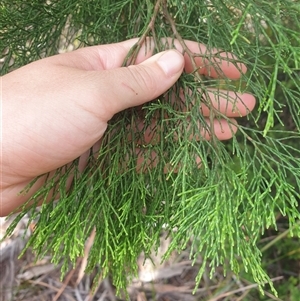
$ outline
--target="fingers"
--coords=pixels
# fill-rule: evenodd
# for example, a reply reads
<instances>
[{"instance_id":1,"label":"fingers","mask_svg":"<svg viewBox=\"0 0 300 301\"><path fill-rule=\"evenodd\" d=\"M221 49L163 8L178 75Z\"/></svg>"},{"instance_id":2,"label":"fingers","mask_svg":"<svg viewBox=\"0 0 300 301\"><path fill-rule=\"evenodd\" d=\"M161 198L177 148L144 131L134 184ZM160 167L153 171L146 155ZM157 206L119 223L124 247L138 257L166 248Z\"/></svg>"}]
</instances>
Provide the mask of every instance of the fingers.
<instances>
[{"instance_id":1,"label":"fingers","mask_svg":"<svg viewBox=\"0 0 300 301\"><path fill-rule=\"evenodd\" d=\"M202 96L203 100L199 109L199 114L205 117L209 117L213 108L215 111L214 113L219 119L215 119L213 124L210 123L210 118L206 118L206 125L203 125L203 121L194 126L198 128L198 132L194 131L194 134L190 135L189 139L199 140L203 139L210 140L212 135L221 140L231 139L237 130L237 123L233 117L239 117L246 116L255 107L255 99L253 95L245 93L244 94L223 90L214 90L212 89ZM163 129L159 128L154 116L154 119L150 126L146 127L142 120L130 129L133 130L134 134L127 136L130 141L135 140L135 145L155 145L159 143L161 139L161 132ZM187 128L182 128L185 126L179 123L178 127L173 136L175 140L179 140L179 133L183 136L185 132L190 131L191 127ZM187 110L183 93L181 93L181 102L183 105L182 111L186 112ZM165 115L166 123L169 116ZM175 96L172 101L176 101ZM220 118L222 116L227 118Z\"/></svg>"},{"instance_id":2,"label":"fingers","mask_svg":"<svg viewBox=\"0 0 300 301\"><path fill-rule=\"evenodd\" d=\"M165 48L175 48L179 51L165 51L152 56L155 46L152 39L148 38L139 51L136 57L136 65L120 68L124 61L130 50L138 41L138 39L129 40L119 43L85 48L66 54L50 58L48 59L56 64L92 71L100 71L86 77L86 91L90 90L92 94L100 96L102 100L99 104L99 110L94 106L94 110L99 113L104 120L109 120L114 114L127 108L137 106L156 98L170 88L177 80L185 67L186 72L193 72L195 67L193 63L197 64L198 68L197 72L213 77L217 77L226 76L233 79L239 78L242 72L246 72L246 67L242 64L235 64L227 60L236 60L233 54L227 53L219 53L216 49L208 50L205 46L193 41L184 41L185 45L180 44L178 40L166 39L161 43L165 43ZM187 47L191 53L189 55L186 52ZM181 57L179 52L185 53ZM191 58L192 53L196 54Z\"/></svg>"},{"instance_id":3,"label":"fingers","mask_svg":"<svg viewBox=\"0 0 300 301\"><path fill-rule=\"evenodd\" d=\"M127 67L106 70L102 72L95 72L90 75L94 77L87 79L87 84L94 83L97 94L101 96L101 106L102 118L109 120L114 114L127 108L137 106L154 99L166 91L177 81L183 70L184 66L184 60L182 55L176 50L169 50L155 55L144 61L140 64Z\"/></svg>"},{"instance_id":4,"label":"fingers","mask_svg":"<svg viewBox=\"0 0 300 301\"><path fill-rule=\"evenodd\" d=\"M232 79L236 79L240 78L241 74L245 73L247 69L245 65L241 63L237 63L237 58L234 54L227 52L222 52L218 49L214 48L209 50L205 45L192 41L188 40L184 40L185 45L184 46L177 40L173 40L169 38L164 40L166 47L169 45L173 45L179 52L184 53L185 63L185 72L190 73L195 71L195 64L198 68L198 74L205 75L214 78L226 77ZM185 47L193 54L192 58L186 51Z\"/></svg>"},{"instance_id":5,"label":"fingers","mask_svg":"<svg viewBox=\"0 0 300 301\"><path fill-rule=\"evenodd\" d=\"M76 67L85 70L107 70L121 67L126 57L131 49L140 39L135 38L118 43L84 48L75 51L50 58L50 59L59 63L65 66ZM217 49L209 49L204 45L193 41L185 40L184 42L186 46L195 57L195 62L198 67L198 72L201 74L216 78L219 77L227 77L231 79L238 79L241 75L247 71L246 66L241 63L233 63L238 59L233 54L225 52L221 52ZM155 49L155 45L152 38L147 38L141 47L136 57L135 64L140 64L151 57ZM166 49L176 48L179 52L184 53L183 47L178 40L168 38L161 41L165 48ZM185 52L184 56L185 64L185 71L189 73L194 71L193 63L189 55Z\"/></svg>"},{"instance_id":6,"label":"fingers","mask_svg":"<svg viewBox=\"0 0 300 301\"><path fill-rule=\"evenodd\" d=\"M204 46L194 42L185 40L187 46L191 52L195 53L195 60L196 64L199 68L199 72L200 74L215 78L223 77L227 77L231 79L236 79L240 78L241 74L246 73L247 69L245 65L241 63L237 63L238 58L234 54L227 52L220 52L220 50L215 48L209 50ZM190 58L186 53L185 58L185 71L188 73L193 72L194 68Z\"/></svg>"},{"instance_id":7,"label":"fingers","mask_svg":"<svg viewBox=\"0 0 300 301\"><path fill-rule=\"evenodd\" d=\"M118 68L122 66L126 57L133 46L138 42L138 38L132 39L117 43L104 45L94 46L79 49L69 53L66 53L48 58L58 63L65 66L74 67L84 70L94 71L114 69ZM153 55L154 47L154 43L143 44L136 58L136 64L140 64L149 58Z\"/></svg>"},{"instance_id":8,"label":"fingers","mask_svg":"<svg viewBox=\"0 0 300 301\"><path fill-rule=\"evenodd\" d=\"M200 93L202 93L201 99L201 104L199 110L203 116L209 117L212 109L216 115L231 117L241 117L245 116L251 112L254 108L256 103L255 97L251 94L245 93L240 93L232 91L216 89L209 89ZM192 92L190 91L184 92L182 89L180 92L180 102L179 106L183 112L187 112L189 109L187 105L186 97L192 97ZM172 96L171 103L175 105L179 101L174 92ZM196 101L190 101L189 107L195 106Z\"/></svg>"},{"instance_id":9,"label":"fingers","mask_svg":"<svg viewBox=\"0 0 300 301\"><path fill-rule=\"evenodd\" d=\"M243 73L247 72L246 66L242 63L238 63L238 58L234 54L227 52L222 52L217 48L209 49L203 44L194 41L184 40L185 46L183 46L177 39L166 38L168 39L162 39L161 43L164 44L164 49L171 49L175 47L179 52L184 53L185 65L185 72L190 73L195 71L194 63L195 63L198 68L198 74L205 75L214 78L226 77L230 79L239 79ZM137 57L136 64L138 64L149 57L153 53L155 45L151 39L147 39L148 43L143 45ZM183 47L186 47L194 56L194 62L190 56ZM132 40L126 42L126 47L132 44Z\"/></svg>"},{"instance_id":10,"label":"fingers","mask_svg":"<svg viewBox=\"0 0 300 301\"><path fill-rule=\"evenodd\" d=\"M164 160L161 155L158 155L156 151L151 147L160 143L161 136L159 130L156 125L156 129L154 132L149 126L144 132L144 136L134 141L136 145L136 170L143 173L157 166L160 160ZM199 131L195 133L190 135L190 140L197 141L203 139L210 140L212 136L211 130L213 129L214 134L217 139L222 140L226 140L231 139L237 130L236 122L234 119L228 120L220 119L222 120L215 120L212 126L207 118L207 128L204 128L199 122ZM173 166L169 162L164 165L164 173L177 172L181 165L180 161L177 166ZM179 139L178 135L184 135L184 130L180 129L173 137L175 142ZM199 169L201 166L201 159L197 155L194 159L195 164ZM143 125L140 125L137 131L139 134ZM188 127L185 131L189 131ZM149 144L151 146L149 149Z\"/></svg>"},{"instance_id":11,"label":"fingers","mask_svg":"<svg viewBox=\"0 0 300 301\"><path fill-rule=\"evenodd\" d=\"M241 94L233 91L221 90L214 90L212 89L202 96L204 102L201 106L201 111L204 116L210 116L210 110L208 106L212 107L223 115L230 117L241 117L245 116L252 111L255 106L255 99L253 95L246 93Z\"/></svg>"},{"instance_id":12,"label":"fingers","mask_svg":"<svg viewBox=\"0 0 300 301\"><path fill-rule=\"evenodd\" d=\"M237 123L235 119L219 119L221 120L214 119L212 125L210 120L206 117L204 125L203 121L199 121L195 124L189 123L179 124L177 128L170 130L168 125L164 122L164 127L155 123L155 121L150 125L146 127L142 121L133 126L130 127L129 133L127 137L128 141L132 142L138 147L146 147L157 145L161 142L161 139L168 139L170 133L173 140L176 141L182 140L186 140L186 136L188 136L188 140L200 141L204 139L206 140L210 140L213 134L218 140L230 140L237 131Z\"/></svg>"}]
</instances>

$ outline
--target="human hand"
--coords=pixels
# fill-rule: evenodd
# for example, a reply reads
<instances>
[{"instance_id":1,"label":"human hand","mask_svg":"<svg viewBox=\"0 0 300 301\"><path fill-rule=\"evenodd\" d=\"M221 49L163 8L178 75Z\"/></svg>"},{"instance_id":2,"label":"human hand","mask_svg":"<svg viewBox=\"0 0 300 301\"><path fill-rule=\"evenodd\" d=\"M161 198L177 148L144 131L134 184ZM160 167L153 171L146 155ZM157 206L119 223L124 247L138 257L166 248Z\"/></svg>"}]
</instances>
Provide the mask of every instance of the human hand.
<instances>
[{"instance_id":1,"label":"human hand","mask_svg":"<svg viewBox=\"0 0 300 301\"><path fill-rule=\"evenodd\" d=\"M127 108L140 105L158 97L175 83L184 69L189 73L193 69L189 57L181 54L182 48L175 40L175 45L178 50L171 50L151 56L151 51L147 51L142 47L136 59L136 65L127 67L120 67L131 47L136 43L138 39L132 39L121 43L90 47L40 60L23 67L2 77L2 113L2 153L1 164L2 178L0 190L2 194L0 212L1 216L5 216L24 202L42 185L45 180L42 176L25 197L18 194L25 186L37 176L50 172L54 173L56 169L68 163L81 156L85 157L88 150L100 140L106 129L107 123L114 114ZM254 96L248 94L237 95L238 99L234 109L227 101L225 97L218 100L217 109L229 117L239 117L252 110L255 104ZM214 129L215 134L218 139L230 139L233 133L232 126L224 120L215 124ZM241 74L235 65L224 60L219 62L219 66L227 78L238 79ZM218 70L205 68L205 63L199 56L195 61L200 68L198 72L218 78ZM186 45L193 52L205 51L205 47L195 42L186 41ZM210 115L208 109L203 106L203 113L206 116ZM246 71L246 67L240 64L241 73Z\"/></svg>"}]
</instances>

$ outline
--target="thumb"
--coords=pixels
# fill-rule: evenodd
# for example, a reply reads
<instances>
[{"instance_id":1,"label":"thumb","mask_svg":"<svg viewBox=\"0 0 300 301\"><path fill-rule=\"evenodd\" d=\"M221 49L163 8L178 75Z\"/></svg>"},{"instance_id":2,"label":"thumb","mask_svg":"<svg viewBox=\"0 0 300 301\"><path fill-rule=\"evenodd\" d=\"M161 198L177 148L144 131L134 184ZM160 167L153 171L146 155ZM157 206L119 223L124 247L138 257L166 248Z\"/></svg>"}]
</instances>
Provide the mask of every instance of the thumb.
<instances>
[{"instance_id":1,"label":"thumb","mask_svg":"<svg viewBox=\"0 0 300 301\"><path fill-rule=\"evenodd\" d=\"M105 108L107 108L108 120L115 114L127 108L137 106L154 99L165 92L167 90L179 79L184 67L184 59L182 54L176 50L169 50L157 54L142 62L141 64L107 70L101 72L103 77L101 79L102 86L101 93L101 100L108 104Z\"/></svg>"}]
</instances>

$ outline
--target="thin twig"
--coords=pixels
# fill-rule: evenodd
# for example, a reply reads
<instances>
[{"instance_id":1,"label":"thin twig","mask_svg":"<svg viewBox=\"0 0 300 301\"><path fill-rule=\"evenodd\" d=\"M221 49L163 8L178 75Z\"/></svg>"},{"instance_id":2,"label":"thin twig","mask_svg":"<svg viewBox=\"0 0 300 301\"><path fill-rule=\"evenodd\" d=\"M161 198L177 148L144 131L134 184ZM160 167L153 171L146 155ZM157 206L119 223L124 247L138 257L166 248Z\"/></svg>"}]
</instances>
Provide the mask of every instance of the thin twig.
<instances>
[{"instance_id":1,"label":"thin twig","mask_svg":"<svg viewBox=\"0 0 300 301\"><path fill-rule=\"evenodd\" d=\"M76 284L74 285L78 286L82 279L84 275L86 267L87 267L89 253L91 248L94 243L94 241L96 233L96 227L94 227L90 235L87 240L84 251L84 255L82 259L76 282Z\"/></svg>"},{"instance_id":2,"label":"thin twig","mask_svg":"<svg viewBox=\"0 0 300 301\"><path fill-rule=\"evenodd\" d=\"M49 288L50 289L59 293L61 289L62 288L57 288L47 283L39 281L29 280L27 282L34 285L37 285ZM75 301L75 299L71 296L69 294L65 294L66 297L72 301ZM53 301L55 299L51 300Z\"/></svg>"},{"instance_id":3,"label":"thin twig","mask_svg":"<svg viewBox=\"0 0 300 301\"><path fill-rule=\"evenodd\" d=\"M246 286L235 290L224 293L221 294L209 300L210 301L217 301L225 297L238 293L243 292L250 289L258 287L258 284L253 284ZM282 279L284 277L280 276L279 277L273 278L272 277L271 281L277 281ZM277 299L278 301L281 299Z\"/></svg>"},{"instance_id":4,"label":"thin twig","mask_svg":"<svg viewBox=\"0 0 300 301\"><path fill-rule=\"evenodd\" d=\"M191 60L193 68L194 68L193 72L197 80L200 82L202 81L202 78L198 72L198 71L200 67L197 66L195 59L195 53L194 53L189 49L185 43L185 42L181 36L178 32L174 21L168 10L167 5L167 1L165 0L163 2L163 13L166 19L169 23L175 37L179 42L183 49L183 53L181 54L187 53Z\"/></svg>"},{"instance_id":5,"label":"thin twig","mask_svg":"<svg viewBox=\"0 0 300 301\"><path fill-rule=\"evenodd\" d=\"M93 289L91 290L86 298L87 301L92 301L96 295L98 291L100 286L102 283L103 278L102 277L102 273L101 273L98 278L97 280L97 284L93 284ZM96 279L93 280L96 281Z\"/></svg>"},{"instance_id":6,"label":"thin twig","mask_svg":"<svg viewBox=\"0 0 300 301\"><path fill-rule=\"evenodd\" d=\"M152 17L151 18L149 23L148 24L146 29L138 41L132 48L128 54L124 61L123 66L126 66L134 64L135 61L138 53L142 46L146 40L147 36L148 36L149 32L154 32L154 27L156 18L159 11L159 9L163 0L157 0L157 1L154 8Z\"/></svg>"},{"instance_id":7,"label":"thin twig","mask_svg":"<svg viewBox=\"0 0 300 301\"><path fill-rule=\"evenodd\" d=\"M76 265L76 268L72 269L67 276L64 281L62 286L55 296L52 301L57 301L58 299L59 298L66 288L69 282L74 274L82 259L83 258L78 258Z\"/></svg>"},{"instance_id":8,"label":"thin twig","mask_svg":"<svg viewBox=\"0 0 300 301\"><path fill-rule=\"evenodd\" d=\"M163 12L166 19L169 23L172 29L173 33L175 37L179 42L183 49L183 54L187 54L190 58L193 68L193 74L198 82L201 83L203 80L202 76L200 75L198 71L201 67L197 66L195 59L196 56L197 58L197 54L193 53L187 46L184 40L178 32L174 21L168 10L167 6L167 2L168 1L164 0L163 5ZM216 145L216 139L214 127L214 120L217 115L219 112L214 107L207 92L207 91L204 90L207 102L209 103L209 107L210 111L209 117L210 125L209 124L211 134L212 142L212 143Z\"/></svg>"},{"instance_id":9,"label":"thin twig","mask_svg":"<svg viewBox=\"0 0 300 301\"><path fill-rule=\"evenodd\" d=\"M280 234L278 235L271 241L263 247L261 248L261 252L265 252L267 250L272 246L278 242L278 241L282 239L290 233L291 233L296 226L300 224L300 222L296 223L292 228L286 230Z\"/></svg>"}]
</instances>

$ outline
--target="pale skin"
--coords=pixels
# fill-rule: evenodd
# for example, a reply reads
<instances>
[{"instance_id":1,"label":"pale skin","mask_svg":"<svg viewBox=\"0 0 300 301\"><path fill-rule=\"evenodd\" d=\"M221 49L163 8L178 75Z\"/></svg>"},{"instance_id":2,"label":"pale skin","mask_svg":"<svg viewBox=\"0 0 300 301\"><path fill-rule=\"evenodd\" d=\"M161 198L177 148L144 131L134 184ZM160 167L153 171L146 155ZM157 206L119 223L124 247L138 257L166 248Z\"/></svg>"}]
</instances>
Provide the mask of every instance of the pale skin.
<instances>
[{"instance_id":1,"label":"pale skin","mask_svg":"<svg viewBox=\"0 0 300 301\"><path fill-rule=\"evenodd\" d=\"M19 195L20 191L37 176L53 171L79 157L85 158L89 149L100 142L107 127L107 123L113 115L127 108L141 105L154 99L163 93L175 83L183 71L190 72L194 69L187 55L182 55L182 47L175 41L176 50L170 50L154 55L142 48L137 58L136 65L125 67L121 66L129 50L138 40L132 39L121 43L90 47L40 60L23 67L6 75L1 78L2 126L1 158L0 215L6 216L27 200L44 182L43 176L26 195ZM254 108L256 99L250 94L238 94L235 108L221 96L215 107L232 120L237 117L244 116ZM218 139L223 140L230 139L237 129L224 120L215 123L214 130ZM247 68L241 63L238 69L234 64L219 60L219 66L229 79L238 79ZM214 77L219 77L217 70L205 68L206 64L201 58L197 58L196 63L200 67L199 72ZM204 52L206 47L190 40L185 42L188 47L194 53ZM205 116L209 116L209 110L204 105L201 109Z\"/></svg>"}]
</instances>

